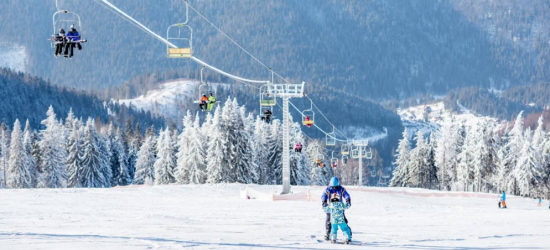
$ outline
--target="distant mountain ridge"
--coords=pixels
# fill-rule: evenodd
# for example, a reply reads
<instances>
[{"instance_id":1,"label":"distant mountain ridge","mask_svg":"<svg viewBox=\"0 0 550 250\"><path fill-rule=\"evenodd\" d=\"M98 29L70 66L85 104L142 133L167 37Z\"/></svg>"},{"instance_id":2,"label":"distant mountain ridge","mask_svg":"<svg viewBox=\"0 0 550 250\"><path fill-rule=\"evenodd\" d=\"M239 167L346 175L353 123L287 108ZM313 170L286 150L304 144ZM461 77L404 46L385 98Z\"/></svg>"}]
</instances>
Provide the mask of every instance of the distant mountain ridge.
<instances>
[{"instance_id":1,"label":"distant mountain ridge","mask_svg":"<svg viewBox=\"0 0 550 250\"><path fill-rule=\"evenodd\" d=\"M550 22L550 7L547 1L530 1L526 4L511 0L497 1L471 1L453 0L431 1L420 0L402 1L344 1L332 0L320 2L315 0L269 1L230 1L214 0L196 1L190 0L191 4L257 57L283 75L294 81L304 81L320 85L325 85L371 99L398 98L428 92L443 94L452 89L469 86L504 88L512 85L550 81L549 63L549 32L545 32ZM170 60L165 57L165 46L102 7L94 1L62 1L65 7L80 14L83 22L82 34L89 41L72 61L55 60L46 40L51 34L51 16L54 11L53 1L33 0L21 1L9 0L2 3L0 41L12 43L25 48L29 57L26 67L33 74L49 79L56 84L86 88L115 86L144 73L160 73L177 70L190 77L200 66L187 60ZM195 56L236 75L254 78L268 78L270 74L191 11L189 24L194 28ZM183 20L184 6L180 0L134 1L113 0L112 2L161 35L165 35L167 26ZM30 15L34 18L19 18Z\"/></svg>"},{"instance_id":2,"label":"distant mountain ridge","mask_svg":"<svg viewBox=\"0 0 550 250\"><path fill-rule=\"evenodd\" d=\"M91 117L95 119L100 119L104 122L112 121L119 125L126 125L128 120L134 123L140 123L141 128L146 128L154 124L157 128L165 126L164 120L152 116L150 112L145 112L139 111L111 102L107 102L85 92L52 85L42 79L22 73L18 73L4 68L0 68L0 122L5 123L11 127L17 118L23 123L28 119L32 128L37 129L43 127L40 123L46 116L46 112L51 104L59 118L60 117L65 117L71 108L76 117Z\"/></svg>"}]
</instances>

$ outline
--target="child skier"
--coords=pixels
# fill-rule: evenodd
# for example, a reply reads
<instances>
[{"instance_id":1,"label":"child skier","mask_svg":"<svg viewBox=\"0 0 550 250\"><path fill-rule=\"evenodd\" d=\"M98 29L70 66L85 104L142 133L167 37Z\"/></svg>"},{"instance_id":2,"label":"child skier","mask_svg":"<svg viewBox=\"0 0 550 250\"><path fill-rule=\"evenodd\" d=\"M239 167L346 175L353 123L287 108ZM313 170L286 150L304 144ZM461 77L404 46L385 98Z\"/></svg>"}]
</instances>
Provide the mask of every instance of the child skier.
<instances>
[{"instance_id":1,"label":"child skier","mask_svg":"<svg viewBox=\"0 0 550 250\"><path fill-rule=\"evenodd\" d=\"M330 202L328 206L324 206L323 209L326 213L331 213L330 221L331 219L332 229L330 235L331 243L336 243L338 228L342 230L347 237L344 244L349 244L351 240L351 233L349 227L348 227L344 218L344 210L349 208L351 204L349 203L345 203L340 202L340 197L337 193L333 193L331 197Z\"/></svg>"}]
</instances>

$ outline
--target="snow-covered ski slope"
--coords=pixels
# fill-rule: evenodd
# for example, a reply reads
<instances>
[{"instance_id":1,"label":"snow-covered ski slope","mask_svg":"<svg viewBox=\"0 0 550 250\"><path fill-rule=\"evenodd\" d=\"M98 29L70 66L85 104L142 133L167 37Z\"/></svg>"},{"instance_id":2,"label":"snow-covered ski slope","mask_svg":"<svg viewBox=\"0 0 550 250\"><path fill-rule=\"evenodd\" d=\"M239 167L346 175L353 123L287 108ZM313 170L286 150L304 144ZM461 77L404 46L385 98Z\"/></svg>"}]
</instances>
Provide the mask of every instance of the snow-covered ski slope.
<instances>
[{"instance_id":1,"label":"snow-covered ski slope","mask_svg":"<svg viewBox=\"0 0 550 250\"><path fill-rule=\"evenodd\" d=\"M465 193L451 193L409 189L379 188L348 188L354 205L346 212L356 245L333 245L323 241L325 215L321 210L318 198L311 201L268 201L239 199L239 191L242 185L233 184L225 186L139 186L105 189L62 189L0 190L0 250L34 249L77 250L98 249L102 250L149 249L550 249L550 211L546 200L542 207L537 207L534 200L512 197L508 201L509 210L498 210L496 195ZM320 196L322 187L314 187L310 189L314 198ZM274 187L266 186L251 186L255 189L268 192ZM294 192L304 191L307 187L293 187Z\"/></svg>"}]
</instances>

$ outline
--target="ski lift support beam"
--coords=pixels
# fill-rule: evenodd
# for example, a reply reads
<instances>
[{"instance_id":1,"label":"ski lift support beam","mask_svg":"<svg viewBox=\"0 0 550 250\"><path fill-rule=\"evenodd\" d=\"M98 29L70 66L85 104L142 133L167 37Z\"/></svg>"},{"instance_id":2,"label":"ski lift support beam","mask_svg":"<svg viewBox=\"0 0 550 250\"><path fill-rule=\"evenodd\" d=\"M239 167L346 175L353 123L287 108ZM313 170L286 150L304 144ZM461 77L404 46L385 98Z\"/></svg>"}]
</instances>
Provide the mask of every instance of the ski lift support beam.
<instances>
[{"instance_id":1,"label":"ski lift support beam","mask_svg":"<svg viewBox=\"0 0 550 250\"><path fill-rule=\"evenodd\" d=\"M359 162L358 166L359 184L357 185L361 186L363 185L362 176L363 168L362 164L363 156L362 152L365 151L369 144L368 140L353 140L352 142L354 146L356 146L359 151Z\"/></svg>"}]
</instances>

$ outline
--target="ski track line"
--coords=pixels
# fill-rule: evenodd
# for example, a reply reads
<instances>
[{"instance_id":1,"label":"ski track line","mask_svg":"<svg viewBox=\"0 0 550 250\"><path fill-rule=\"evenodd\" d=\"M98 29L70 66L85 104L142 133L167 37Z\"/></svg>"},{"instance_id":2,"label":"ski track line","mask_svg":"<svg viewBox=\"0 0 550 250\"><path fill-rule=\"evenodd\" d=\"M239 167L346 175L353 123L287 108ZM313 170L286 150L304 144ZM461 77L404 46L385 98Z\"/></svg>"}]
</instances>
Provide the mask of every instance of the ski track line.
<instances>
[{"instance_id":1,"label":"ski track line","mask_svg":"<svg viewBox=\"0 0 550 250\"><path fill-rule=\"evenodd\" d=\"M287 249L319 250L321 248L301 247L296 245L302 244L298 242L288 244L274 245L263 244L245 243L224 243L192 241L178 240L153 237L142 237L120 236L112 236L92 234L87 235L83 234L59 234L37 233L6 232L0 232L0 236L35 236L40 237L63 238L75 238L110 239L133 240L138 240L149 244L158 249L161 247L158 243L167 243L184 244L184 247L212 246L233 247L262 248Z\"/></svg>"}]
</instances>

